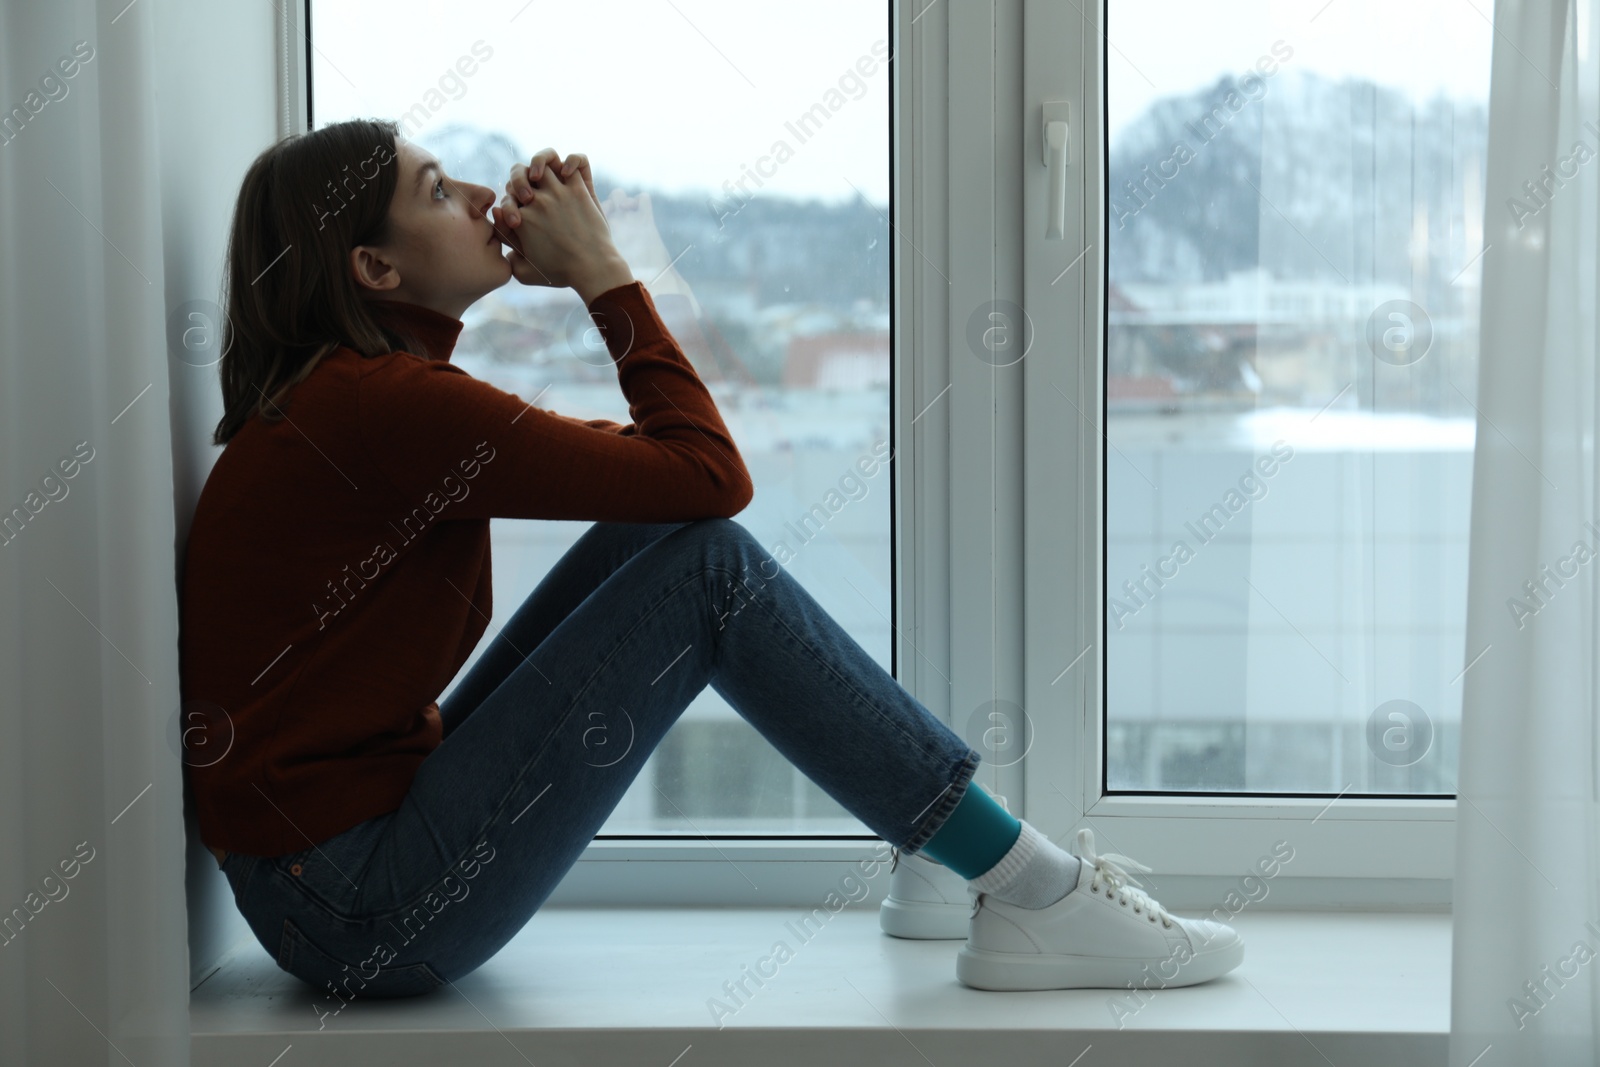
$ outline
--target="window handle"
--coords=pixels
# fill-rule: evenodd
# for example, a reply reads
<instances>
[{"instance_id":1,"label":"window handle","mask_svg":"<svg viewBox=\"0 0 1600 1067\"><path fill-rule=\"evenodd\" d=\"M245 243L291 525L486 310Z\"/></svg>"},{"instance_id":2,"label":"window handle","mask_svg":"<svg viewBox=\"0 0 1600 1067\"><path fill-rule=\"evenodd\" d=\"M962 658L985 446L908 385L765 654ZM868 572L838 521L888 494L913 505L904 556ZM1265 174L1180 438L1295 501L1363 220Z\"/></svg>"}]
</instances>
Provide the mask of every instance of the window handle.
<instances>
[{"instance_id":1,"label":"window handle","mask_svg":"<svg viewBox=\"0 0 1600 1067\"><path fill-rule=\"evenodd\" d=\"M1063 240L1066 208L1066 171L1070 156L1069 147L1070 141L1068 124L1069 103L1065 101L1048 101L1043 103L1042 126L1042 147L1043 163L1048 169L1048 221L1046 239Z\"/></svg>"}]
</instances>

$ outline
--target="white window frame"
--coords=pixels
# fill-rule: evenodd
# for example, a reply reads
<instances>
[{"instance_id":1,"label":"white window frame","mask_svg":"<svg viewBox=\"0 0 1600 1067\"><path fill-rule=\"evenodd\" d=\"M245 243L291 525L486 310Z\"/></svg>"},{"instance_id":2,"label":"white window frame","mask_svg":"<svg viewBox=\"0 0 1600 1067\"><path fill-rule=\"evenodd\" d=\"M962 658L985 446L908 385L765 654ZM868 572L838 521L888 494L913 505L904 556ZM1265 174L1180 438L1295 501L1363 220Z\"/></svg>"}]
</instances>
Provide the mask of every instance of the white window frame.
<instances>
[{"instance_id":1,"label":"white window frame","mask_svg":"<svg viewBox=\"0 0 1600 1067\"><path fill-rule=\"evenodd\" d=\"M1295 851L1273 880L1285 902L1326 906L1438 906L1448 904L1454 859L1455 799L1364 799L1357 796L1195 797L1102 795L1104 701L1103 449L1105 154L1103 123L1107 46L1104 5L1084 0L1021 0L1026 31L1022 105L996 111L1024 115L1021 182L1024 279L1020 303L1033 319L1034 348L1021 365L1025 379L1026 466L1026 703L1037 729L1024 796L1027 818L1063 839L1074 826L1092 826L1102 850L1123 852L1174 876L1173 884L1204 894L1235 884L1282 840ZM1068 225L1064 240L1044 240L1047 173L1042 162L1042 101L1071 101ZM1064 408L1063 392L1084 416ZM1063 670L1087 649L1072 671Z\"/></svg>"},{"instance_id":2,"label":"white window frame","mask_svg":"<svg viewBox=\"0 0 1600 1067\"><path fill-rule=\"evenodd\" d=\"M1101 723L1101 336L1103 249L1093 248L1052 284L1103 228L1103 8L1087 0L994 0L994 4L891 0L894 349L895 674L910 692L957 732L990 700L1026 707L1034 734L1027 758L1011 766L981 765L976 781L1064 845L1078 826L1092 826L1102 850L1126 853L1156 869L1145 881L1170 907L1210 907L1282 839L1296 854L1273 879L1272 906L1438 906L1448 902L1454 847L1454 800L1370 801L1352 798L1101 797ZM883 848L874 836L821 839L596 839L550 898L549 904L818 905ZM1067 229L1064 240L1043 241L1046 173L1041 163L1041 101L1071 101ZM1035 338L1028 356L1009 368L976 359L966 342L968 321L994 299L1027 307ZM310 0L278 9L285 21L280 113L296 132L309 129ZM887 890L886 866L865 880L875 901ZM1088 418L1062 411L1059 387ZM996 173L996 164L1021 158L1020 172ZM1063 675L1073 656L1092 643L1090 653Z\"/></svg>"}]
</instances>

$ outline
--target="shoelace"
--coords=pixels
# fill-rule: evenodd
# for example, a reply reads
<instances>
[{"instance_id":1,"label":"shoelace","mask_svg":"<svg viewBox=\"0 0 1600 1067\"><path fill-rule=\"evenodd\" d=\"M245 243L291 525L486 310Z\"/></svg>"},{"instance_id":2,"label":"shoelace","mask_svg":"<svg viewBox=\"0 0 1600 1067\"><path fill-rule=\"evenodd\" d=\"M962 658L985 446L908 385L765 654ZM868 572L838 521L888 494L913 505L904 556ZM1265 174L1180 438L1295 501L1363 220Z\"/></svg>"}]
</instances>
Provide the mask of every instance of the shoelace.
<instances>
[{"instance_id":1,"label":"shoelace","mask_svg":"<svg viewBox=\"0 0 1600 1067\"><path fill-rule=\"evenodd\" d=\"M1096 870L1091 882L1091 892L1103 887L1108 900L1115 893L1118 903L1125 906L1132 900L1134 913L1149 913L1152 921L1159 920L1164 928L1171 928L1173 916L1158 902L1141 889L1131 887L1141 884L1129 873L1129 869L1150 873L1153 869L1125 855L1114 853L1097 854L1095 850L1092 829L1082 828L1077 833L1077 854L1082 862L1090 864Z\"/></svg>"}]
</instances>

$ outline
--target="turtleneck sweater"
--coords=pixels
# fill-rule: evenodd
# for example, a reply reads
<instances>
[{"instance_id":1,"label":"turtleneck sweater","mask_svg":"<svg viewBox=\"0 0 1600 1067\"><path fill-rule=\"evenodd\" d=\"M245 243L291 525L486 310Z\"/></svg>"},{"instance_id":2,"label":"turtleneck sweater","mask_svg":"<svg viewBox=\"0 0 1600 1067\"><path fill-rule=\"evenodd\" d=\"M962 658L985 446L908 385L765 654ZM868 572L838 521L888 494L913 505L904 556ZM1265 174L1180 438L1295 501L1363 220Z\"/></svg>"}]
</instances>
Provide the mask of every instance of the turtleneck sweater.
<instances>
[{"instance_id":1,"label":"turtleneck sweater","mask_svg":"<svg viewBox=\"0 0 1600 1067\"><path fill-rule=\"evenodd\" d=\"M470 656L492 617L490 518L663 522L733 516L753 497L751 476L711 397L640 281L595 296L587 310L604 338L633 422L574 418L543 409L470 375L450 361L463 322L415 303L379 302L373 315L417 340L416 349L368 357L343 346L323 357L281 404L283 419L249 418L221 452L202 489L184 551L179 608L183 759L203 842L214 850L270 857L301 851L401 805L419 765L443 740L437 699Z\"/></svg>"}]
</instances>

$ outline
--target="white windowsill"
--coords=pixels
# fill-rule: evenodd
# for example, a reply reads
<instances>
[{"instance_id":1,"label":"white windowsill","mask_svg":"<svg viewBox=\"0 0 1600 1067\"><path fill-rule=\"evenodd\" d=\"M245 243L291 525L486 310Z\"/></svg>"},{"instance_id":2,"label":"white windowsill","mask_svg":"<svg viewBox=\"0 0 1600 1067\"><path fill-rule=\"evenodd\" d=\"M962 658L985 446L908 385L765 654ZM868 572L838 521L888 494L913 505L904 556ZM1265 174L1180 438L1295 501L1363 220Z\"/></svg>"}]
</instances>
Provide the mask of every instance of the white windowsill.
<instances>
[{"instance_id":1,"label":"white windowsill","mask_svg":"<svg viewBox=\"0 0 1600 1067\"><path fill-rule=\"evenodd\" d=\"M476 972L422 999L354 1002L321 1021L313 1006L338 1007L278 968L254 940L243 942L191 996L193 1067L271 1063L291 1045L285 1065L486 1065L632 1063L685 1067L806 1064L934 1065L1069 1063L1092 1044L1084 1065L1183 1063L1190 1067L1241 1063L1405 1065L1444 1063L1449 1024L1451 919L1448 913L1247 911L1233 920L1248 944L1244 964L1232 974L1199 986L1156 991L1120 1030L1108 1006L1112 990L997 993L968 989L954 979L956 941L916 942L883 936L874 905L846 907L803 941L790 926L805 908L587 908L545 906L501 952ZM722 987L769 955L779 939L794 953L718 1030L707 1002L714 997L737 1007Z\"/></svg>"}]
</instances>

